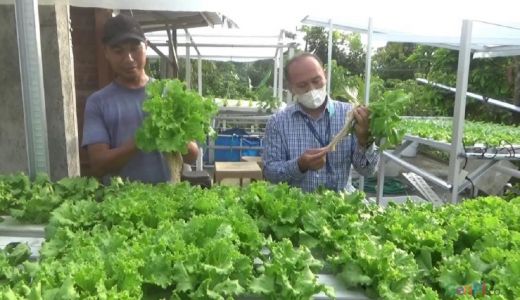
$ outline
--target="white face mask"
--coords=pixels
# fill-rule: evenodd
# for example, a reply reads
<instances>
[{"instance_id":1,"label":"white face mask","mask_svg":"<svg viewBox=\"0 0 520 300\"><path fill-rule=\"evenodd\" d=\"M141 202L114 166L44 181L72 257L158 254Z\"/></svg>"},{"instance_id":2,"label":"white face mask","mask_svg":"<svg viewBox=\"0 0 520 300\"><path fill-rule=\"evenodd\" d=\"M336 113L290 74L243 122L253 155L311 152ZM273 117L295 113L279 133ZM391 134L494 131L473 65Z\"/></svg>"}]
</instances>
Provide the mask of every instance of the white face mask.
<instances>
[{"instance_id":1,"label":"white face mask","mask_svg":"<svg viewBox=\"0 0 520 300\"><path fill-rule=\"evenodd\" d=\"M325 84L322 88L316 89L311 90L306 93L300 95L296 95L296 98L299 103L305 107L311 109L315 109L321 106L324 102L326 98L326 89Z\"/></svg>"}]
</instances>

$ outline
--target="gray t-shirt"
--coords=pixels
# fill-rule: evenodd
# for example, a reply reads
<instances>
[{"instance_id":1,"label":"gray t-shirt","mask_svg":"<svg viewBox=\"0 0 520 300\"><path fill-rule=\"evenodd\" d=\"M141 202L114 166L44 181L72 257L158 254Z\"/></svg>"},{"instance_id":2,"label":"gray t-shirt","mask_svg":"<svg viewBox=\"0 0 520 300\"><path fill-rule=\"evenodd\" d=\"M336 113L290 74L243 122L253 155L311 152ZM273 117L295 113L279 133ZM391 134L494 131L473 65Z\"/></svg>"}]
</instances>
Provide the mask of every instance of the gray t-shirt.
<instances>
[{"instance_id":1,"label":"gray t-shirt","mask_svg":"<svg viewBox=\"0 0 520 300\"><path fill-rule=\"evenodd\" d=\"M142 110L142 105L146 97L145 92L145 88L131 89L125 87L113 81L112 83L88 97L85 110L84 121L82 147L99 143L108 144L111 148L115 148L135 137L135 133L143 121L144 113ZM112 176L119 176L125 179L152 183L167 182L170 178L170 172L163 156L160 152L153 152L147 153L140 151L134 155L120 171ZM106 175L102 180L106 183L110 180Z\"/></svg>"}]
</instances>

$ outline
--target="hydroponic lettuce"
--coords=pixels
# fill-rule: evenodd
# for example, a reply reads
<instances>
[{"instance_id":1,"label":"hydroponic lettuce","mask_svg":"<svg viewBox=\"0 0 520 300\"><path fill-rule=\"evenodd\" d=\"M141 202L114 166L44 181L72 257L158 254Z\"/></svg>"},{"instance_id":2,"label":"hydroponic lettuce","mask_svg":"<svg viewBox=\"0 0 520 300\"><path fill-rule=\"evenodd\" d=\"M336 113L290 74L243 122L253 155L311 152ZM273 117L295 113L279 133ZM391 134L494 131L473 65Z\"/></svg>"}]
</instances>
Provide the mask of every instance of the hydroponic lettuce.
<instances>
[{"instance_id":1,"label":"hydroponic lettuce","mask_svg":"<svg viewBox=\"0 0 520 300\"><path fill-rule=\"evenodd\" d=\"M211 121L217 110L217 106L213 101L203 97L195 92L190 90L180 81L176 79L167 79L163 80L155 80L148 84L146 89L147 99L143 104L143 109L147 114L141 126L137 131L136 142L139 148L146 151L179 152L183 154L187 154L187 143L194 140L200 141L204 141L207 135L213 133L210 125Z\"/></svg>"},{"instance_id":2,"label":"hydroponic lettuce","mask_svg":"<svg viewBox=\"0 0 520 300\"><path fill-rule=\"evenodd\" d=\"M368 108L370 112L370 133L375 142L382 150L400 144L403 138L405 131L399 125L401 120L400 115L404 110L405 106L410 101L411 95L407 94L402 90L392 90L384 93L381 99L369 103Z\"/></svg>"},{"instance_id":3,"label":"hydroponic lettuce","mask_svg":"<svg viewBox=\"0 0 520 300\"><path fill-rule=\"evenodd\" d=\"M51 212L65 201L92 200L96 198L100 187L99 183L96 179L84 177L64 178L57 182L51 182L49 176L43 173L37 174L33 180L23 173L11 175L4 175L0 176L0 213L9 215L22 222L41 223L47 222L50 216Z\"/></svg>"},{"instance_id":4,"label":"hydroponic lettuce","mask_svg":"<svg viewBox=\"0 0 520 300\"><path fill-rule=\"evenodd\" d=\"M188 150L187 146L192 140L203 141L209 135L213 135L213 130L210 126L211 121L217 110L217 105L211 100L207 99L188 89L183 83L176 79L167 79L163 80L156 80L148 84L146 90L147 98L143 104L143 109L147 114L136 134L136 146L144 151L162 151L170 169L170 183L180 183L183 161L181 154L186 154Z\"/></svg>"},{"instance_id":5,"label":"hydroponic lettuce","mask_svg":"<svg viewBox=\"0 0 520 300\"><path fill-rule=\"evenodd\" d=\"M372 102L367 106L370 112L369 121L369 128L370 136L378 147L385 149L400 144L404 135L404 131L399 125L400 119L400 114L404 109L405 105L409 102L411 96L402 90L392 90L384 93L381 99L377 99L377 101ZM337 143L351 132L355 125L355 120L353 110L360 106L360 102L357 98L357 90L353 89L347 89L346 92L353 104L351 111L347 114L344 127L336 134L328 146L333 152Z\"/></svg>"},{"instance_id":6,"label":"hydroponic lettuce","mask_svg":"<svg viewBox=\"0 0 520 300\"><path fill-rule=\"evenodd\" d=\"M0 255L0 299L239 299L251 296L267 299L308 299L320 291L332 296L330 289L320 283L315 274L329 272L338 278L348 289L360 289L372 299L520 299L520 198L505 199L490 196L439 207L409 202L400 205L390 204L385 208L367 204L362 193L346 195L328 191L309 194L283 184L271 185L265 182L256 182L245 188L219 186L211 189L202 189L185 184L152 186L140 183L122 183L113 181L112 185L97 191L101 198L65 200L52 214L38 262L30 263L25 260L28 252L20 248ZM468 294L469 287L486 287Z\"/></svg>"},{"instance_id":7,"label":"hydroponic lettuce","mask_svg":"<svg viewBox=\"0 0 520 300\"><path fill-rule=\"evenodd\" d=\"M322 263L314 258L308 248L304 247L295 248L289 240L284 239L279 242L270 242L268 246L270 252L263 257L263 263L260 268L262 274L253 280L250 288L253 293L263 295L269 300L282 299L292 300L307 299L311 299L313 295L323 292L331 298L335 298L333 289L317 282L317 278L314 272L318 272L322 267Z\"/></svg>"},{"instance_id":8,"label":"hydroponic lettuce","mask_svg":"<svg viewBox=\"0 0 520 300\"><path fill-rule=\"evenodd\" d=\"M465 146L468 147L480 144L489 147L511 147L514 145L518 146L520 143L520 128L517 126L511 126L499 124L480 122L474 122L466 120L464 123L464 134L463 141ZM451 143L452 137L452 121L444 119L403 119L399 126L399 129L408 133L408 134L439 141Z\"/></svg>"}]
</instances>

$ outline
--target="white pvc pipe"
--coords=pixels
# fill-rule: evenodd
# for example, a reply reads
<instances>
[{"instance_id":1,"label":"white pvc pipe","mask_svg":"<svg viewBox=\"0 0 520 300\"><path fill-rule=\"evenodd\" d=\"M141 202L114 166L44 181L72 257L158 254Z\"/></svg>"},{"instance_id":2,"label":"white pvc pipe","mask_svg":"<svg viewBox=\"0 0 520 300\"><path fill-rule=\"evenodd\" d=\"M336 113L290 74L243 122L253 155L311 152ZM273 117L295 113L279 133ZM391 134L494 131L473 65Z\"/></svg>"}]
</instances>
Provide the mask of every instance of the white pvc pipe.
<instances>
[{"instance_id":1,"label":"white pvc pipe","mask_svg":"<svg viewBox=\"0 0 520 300\"><path fill-rule=\"evenodd\" d=\"M370 89L371 75L371 62L372 50L372 46L373 24L372 19L370 16L368 26L368 33L367 50L366 54L365 73L365 91L364 104L367 105L369 104Z\"/></svg>"},{"instance_id":2,"label":"white pvc pipe","mask_svg":"<svg viewBox=\"0 0 520 300\"><path fill-rule=\"evenodd\" d=\"M332 56L333 36L333 28L332 19L329 19L329 27L328 40L328 44L327 69L327 94L331 95L330 94L331 90L331 83L332 79L331 75L332 67Z\"/></svg>"},{"instance_id":3,"label":"white pvc pipe","mask_svg":"<svg viewBox=\"0 0 520 300\"><path fill-rule=\"evenodd\" d=\"M284 34L282 30L281 37L279 43L280 47L278 49L280 50L278 51L279 57L279 61L278 88L278 99L280 102L283 101L283 74L284 58L283 56L284 50L283 46L284 42Z\"/></svg>"},{"instance_id":4,"label":"white pvc pipe","mask_svg":"<svg viewBox=\"0 0 520 300\"><path fill-rule=\"evenodd\" d=\"M505 167L500 165L496 165L494 166L496 170L507 175L512 176L518 178L520 178L520 171L518 170L513 169L508 167Z\"/></svg>"},{"instance_id":5,"label":"white pvc pipe","mask_svg":"<svg viewBox=\"0 0 520 300\"><path fill-rule=\"evenodd\" d=\"M277 80L278 75L277 64L278 60L276 56L276 54L273 60L273 76L274 80L273 85L273 97L276 97L277 95L277 91L278 85L277 87L278 82L278 78ZM278 51L277 52L278 54Z\"/></svg>"},{"instance_id":6,"label":"white pvc pipe","mask_svg":"<svg viewBox=\"0 0 520 300\"><path fill-rule=\"evenodd\" d=\"M467 92L466 95L471 98L487 103L503 108L510 110L517 113L520 113L520 107L506 102L495 99L482 96L471 92ZM416 78L417 81L422 83L427 84L447 90L454 92L456 92L456 89L445 85L426 80L427 79L420 78Z\"/></svg>"},{"instance_id":7,"label":"white pvc pipe","mask_svg":"<svg viewBox=\"0 0 520 300\"><path fill-rule=\"evenodd\" d=\"M203 171L203 161L204 149L201 147L199 147L199 151L198 156L196 162L196 171Z\"/></svg>"},{"instance_id":8,"label":"white pvc pipe","mask_svg":"<svg viewBox=\"0 0 520 300\"><path fill-rule=\"evenodd\" d=\"M365 89L364 104L368 106L369 102L370 92L371 66L371 57L372 33L373 35L372 28L372 18L369 18L368 27L368 38L366 55L365 70ZM360 176L359 181L359 188L357 188L361 191L364 191L364 176Z\"/></svg>"}]
</instances>

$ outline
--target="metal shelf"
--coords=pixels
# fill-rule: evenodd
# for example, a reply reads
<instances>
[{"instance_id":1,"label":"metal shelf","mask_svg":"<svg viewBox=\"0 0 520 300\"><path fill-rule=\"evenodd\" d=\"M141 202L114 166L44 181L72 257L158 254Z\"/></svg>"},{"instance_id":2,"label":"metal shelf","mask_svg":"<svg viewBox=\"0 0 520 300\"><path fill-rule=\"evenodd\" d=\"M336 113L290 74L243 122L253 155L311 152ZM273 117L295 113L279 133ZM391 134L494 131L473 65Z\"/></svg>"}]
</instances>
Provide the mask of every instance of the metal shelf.
<instances>
[{"instance_id":1,"label":"metal shelf","mask_svg":"<svg viewBox=\"0 0 520 300\"><path fill-rule=\"evenodd\" d=\"M2 216L3 221L0 224L0 237L21 237L38 238L42 238L46 235L44 229L45 225L33 224L24 224L9 216Z\"/></svg>"},{"instance_id":2,"label":"metal shelf","mask_svg":"<svg viewBox=\"0 0 520 300\"><path fill-rule=\"evenodd\" d=\"M377 200L378 204L383 197L383 193L385 166L385 161L391 161L411 172L414 179L426 180L431 183L442 188L448 192L459 194L469 187L473 186L474 182L490 171L497 171L510 176L520 178L520 171L515 169L497 164L501 160L520 160L520 146L516 145L511 145L511 147L499 148L488 148L477 145L463 148L462 145L457 148L461 149L456 157L459 165L463 159L480 160L484 161L481 165L469 173L464 170L460 170L460 164L458 174L454 174L446 181L441 179L425 170L411 164L400 158L400 154L414 143L425 145L442 151L449 152L453 151L453 145L449 143L410 135L405 135L403 144L395 149L393 152L387 151L382 151L380 159L378 173ZM432 198L428 197L434 202L438 202L438 198ZM419 187L418 191L423 191Z\"/></svg>"}]
</instances>

